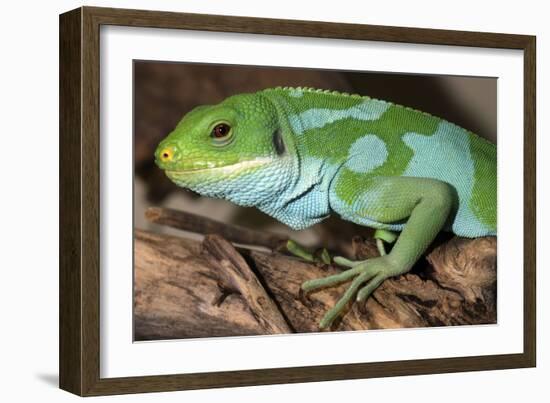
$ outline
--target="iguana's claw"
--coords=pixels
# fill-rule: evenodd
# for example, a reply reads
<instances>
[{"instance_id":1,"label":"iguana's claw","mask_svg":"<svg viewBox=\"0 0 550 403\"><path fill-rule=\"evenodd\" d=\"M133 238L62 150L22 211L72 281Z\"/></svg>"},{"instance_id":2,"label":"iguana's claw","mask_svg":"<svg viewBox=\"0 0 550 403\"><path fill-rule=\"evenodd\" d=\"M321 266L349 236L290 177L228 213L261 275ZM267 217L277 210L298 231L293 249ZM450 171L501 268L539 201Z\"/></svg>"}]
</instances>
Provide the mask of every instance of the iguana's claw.
<instances>
[{"instance_id":1,"label":"iguana's claw","mask_svg":"<svg viewBox=\"0 0 550 403\"><path fill-rule=\"evenodd\" d=\"M321 320L319 325L322 330L329 327L355 295L355 299L363 305L365 301L384 280L398 274L403 271L394 266L387 255L363 261L355 262L341 257L335 258L335 262L343 265L349 267L349 269L340 273L323 278L306 281L302 284L301 289L305 292L310 292L314 290L338 284L353 279L343 296L337 302L324 316Z\"/></svg>"},{"instance_id":2,"label":"iguana's claw","mask_svg":"<svg viewBox=\"0 0 550 403\"><path fill-rule=\"evenodd\" d=\"M359 313L363 315L367 313L366 304L366 302L362 303L358 303L357 305L357 309L359 312Z\"/></svg>"},{"instance_id":3,"label":"iguana's claw","mask_svg":"<svg viewBox=\"0 0 550 403\"><path fill-rule=\"evenodd\" d=\"M308 307L311 306L311 301L308 296L308 293L301 288L300 288L298 293L298 297L300 301L303 305Z\"/></svg>"}]
</instances>

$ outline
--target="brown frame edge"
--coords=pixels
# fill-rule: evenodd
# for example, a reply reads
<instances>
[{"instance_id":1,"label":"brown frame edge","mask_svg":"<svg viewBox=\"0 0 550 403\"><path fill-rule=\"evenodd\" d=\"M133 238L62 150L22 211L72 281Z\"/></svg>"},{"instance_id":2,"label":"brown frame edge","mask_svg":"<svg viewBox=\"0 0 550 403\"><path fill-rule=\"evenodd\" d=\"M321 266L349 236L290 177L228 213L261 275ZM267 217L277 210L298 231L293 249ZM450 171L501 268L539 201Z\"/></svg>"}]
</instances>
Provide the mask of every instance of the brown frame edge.
<instances>
[{"instance_id":1,"label":"brown frame edge","mask_svg":"<svg viewBox=\"0 0 550 403\"><path fill-rule=\"evenodd\" d=\"M84 396L270 384L320 381L532 367L536 364L535 251L536 247L535 206L535 181L536 45L535 36L365 25L242 17L86 7L82 7L60 15L60 288L59 292L60 306L60 388ZM517 49L524 50L524 205L524 353L516 354L335 365L119 378L100 378L99 343L99 80L99 25L115 25L329 38Z\"/></svg>"}]
</instances>

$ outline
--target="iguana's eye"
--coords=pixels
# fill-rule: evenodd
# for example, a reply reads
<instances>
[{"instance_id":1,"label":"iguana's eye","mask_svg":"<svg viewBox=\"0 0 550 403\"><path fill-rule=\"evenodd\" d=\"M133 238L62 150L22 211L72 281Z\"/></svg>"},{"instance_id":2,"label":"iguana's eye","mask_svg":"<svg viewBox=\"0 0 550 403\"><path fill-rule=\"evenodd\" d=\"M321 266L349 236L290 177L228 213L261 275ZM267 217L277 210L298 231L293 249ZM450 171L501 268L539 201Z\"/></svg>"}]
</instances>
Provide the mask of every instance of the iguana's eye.
<instances>
[{"instance_id":1,"label":"iguana's eye","mask_svg":"<svg viewBox=\"0 0 550 403\"><path fill-rule=\"evenodd\" d=\"M221 138L226 137L229 133L231 129L229 125L224 123L220 123L213 128L211 135L215 138Z\"/></svg>"},{"instance_id":2,"label":"iguana's eye","mask_svg":"<svg viewBox=\"0 0 550 403\"><path fill-rule=\"evenodd\" d=\"M210 135L213 141L214 145L219 146L224 146L230 143L232 139L232 130L230 125L226 123L217 123L213 128Z\"/></svg>"}]
</instances>

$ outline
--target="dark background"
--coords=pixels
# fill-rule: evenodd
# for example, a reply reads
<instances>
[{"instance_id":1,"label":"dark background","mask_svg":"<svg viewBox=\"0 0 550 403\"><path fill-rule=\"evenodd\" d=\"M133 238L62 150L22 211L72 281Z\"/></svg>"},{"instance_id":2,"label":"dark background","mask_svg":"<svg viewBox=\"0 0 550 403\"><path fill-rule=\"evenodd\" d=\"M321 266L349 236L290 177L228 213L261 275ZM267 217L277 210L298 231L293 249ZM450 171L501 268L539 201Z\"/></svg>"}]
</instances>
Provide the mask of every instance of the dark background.
<instances>
[{"instance_id":1,"label":"dark background","mask_svg":"<svg viewBox=\"0 0 550 403\"><path fill-rule=\"evenodd\" d=\"M232 95L244 92L252 92L275 86L304 86L362 94L411 107L444 118L496 143L497 82L494 78L444 76L433 76L387 73L334 71L290 68L262 67L134 61L134 140L135 148L134 217L136 227L161 232L173 232L165 227L153 226L144 220L144 210L150 206L166 206L205 215L226 222L280 232L292 232L292 237L310 246L327 246L344 251L353 235L369 233L364 228L342 221L335 217L298 234L253 208L242 208L222 200L206 199L178 187L168 180L162 171L155 166L153 154L157 145L175 126L185 113L202 104L215 104Z\"/></svg>"}]
</instances>

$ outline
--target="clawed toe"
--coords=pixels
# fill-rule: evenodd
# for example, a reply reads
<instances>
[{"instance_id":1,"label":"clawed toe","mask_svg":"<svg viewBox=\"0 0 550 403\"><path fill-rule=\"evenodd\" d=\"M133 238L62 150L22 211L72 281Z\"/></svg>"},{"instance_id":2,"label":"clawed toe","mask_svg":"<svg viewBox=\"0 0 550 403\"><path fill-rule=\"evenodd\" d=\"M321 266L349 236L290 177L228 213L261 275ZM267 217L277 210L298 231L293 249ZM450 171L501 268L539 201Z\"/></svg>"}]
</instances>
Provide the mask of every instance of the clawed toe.
<instances>
[{"instance_id":1,"label":"clawed toe","mask_svg":"<svg viewBox=\"0 0 550 403\"><path fill-rule=\"evenodd\" d=\"M355 262L342 257L335 257L334 261L339 264L349 267L349 269L338 274L323 278L306 281L301 285L300 300L307 301L307 293L317 289L323 288L347 281L353 279L350 285L342 296L333 307L323 317L319 325L321 329L326 329L337 319L347 304L354 299L359 303L358 308L361 313L365 313L366 307L366 300L386 278L390 277L394 271L387 256L380 257L365 261L361 261Z\"/></svg>"},{"instance_id":2,"label":"clawed toe","mask_svg":"<svg viewBox=\"0 0 550 403\"><path fill-rule=\"evenodd\" d=\"M298 298L303 305L308 307L311 306L311 300L309 297L309 293L305 291L300 287L298 294Z\"/></svg>"},{"instance_id":3,"label":"clawed toe","mask_svg":"<svg viewBox=\"0 0 550 403\"><path fill-rule=\"evenodd\" d=\"M357 306L356 304L357 308L358 312L363 315L367 313L366 305L366 301L358 301Z\"/></svg>"},{"instance_id":4,"label":"clawed toe","mask_svg":"<svg viewBox=\"0 0 550 403\"><path fill-rule=\"evenodd\" d=\"M338 265L347 267L352 268L360 264L365 261L354 261L341 256L335 256L333 260Z\"/></svg>"}]
</instances>

